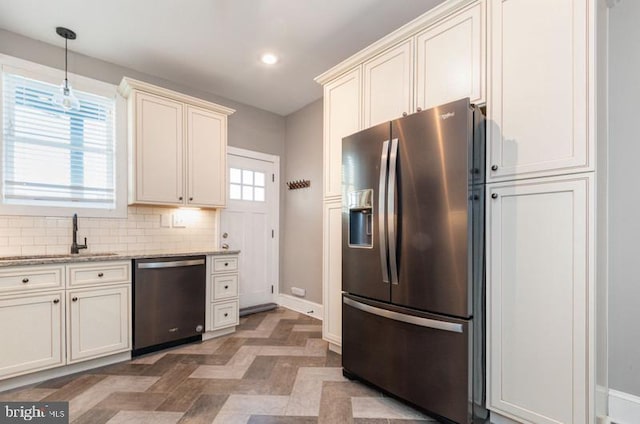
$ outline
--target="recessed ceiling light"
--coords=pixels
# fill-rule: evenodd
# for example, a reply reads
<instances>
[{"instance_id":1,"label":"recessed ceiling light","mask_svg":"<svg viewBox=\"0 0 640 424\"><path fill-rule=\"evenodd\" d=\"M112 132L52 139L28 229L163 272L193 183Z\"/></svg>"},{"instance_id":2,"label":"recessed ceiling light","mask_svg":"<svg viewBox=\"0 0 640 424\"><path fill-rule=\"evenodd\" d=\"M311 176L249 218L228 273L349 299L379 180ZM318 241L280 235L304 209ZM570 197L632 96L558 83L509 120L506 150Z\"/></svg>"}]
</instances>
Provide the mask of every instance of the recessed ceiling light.
<instances>
[{"instance_id":1,"label":"recessed ceiling light","mask_svg":"<svg viewBox=\"0 0 640 424\"><path fill-rule=\"evenodd\" d=\"M264 63L270 65L272 65L278 62L278 57L275 55L271 53L266 53L262 55L261 60Z\"/></svg>"}]
</instances>

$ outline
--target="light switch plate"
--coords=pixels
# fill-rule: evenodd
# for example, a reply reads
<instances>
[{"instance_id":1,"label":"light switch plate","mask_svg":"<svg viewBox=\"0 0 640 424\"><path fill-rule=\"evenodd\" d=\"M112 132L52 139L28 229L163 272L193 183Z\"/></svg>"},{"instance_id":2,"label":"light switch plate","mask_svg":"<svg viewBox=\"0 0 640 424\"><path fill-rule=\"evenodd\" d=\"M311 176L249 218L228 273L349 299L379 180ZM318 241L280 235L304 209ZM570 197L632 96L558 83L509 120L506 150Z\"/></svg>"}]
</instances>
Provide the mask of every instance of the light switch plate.
<instances>
[{"instance_id":1,"label":"light switch plate","mask_svg":"<svg viewBox=\"0 0 640 424\"><path fill-rule=\"evenodd\" d=\"M186 224L185 219L183 215L179 213L173 213L173 227L176 228L185 228Z\"/></svg>"},{"instance_id":2,"label":"light switch plate","mask_svg":"<svg viewBox=\"0 0 640 424\"><path fill-rule=\"evenodd\" d=\"M160 227L167 228L171 227L171 214L169 213L164 213L160 215Z\"/></svg>"}]
</instances>

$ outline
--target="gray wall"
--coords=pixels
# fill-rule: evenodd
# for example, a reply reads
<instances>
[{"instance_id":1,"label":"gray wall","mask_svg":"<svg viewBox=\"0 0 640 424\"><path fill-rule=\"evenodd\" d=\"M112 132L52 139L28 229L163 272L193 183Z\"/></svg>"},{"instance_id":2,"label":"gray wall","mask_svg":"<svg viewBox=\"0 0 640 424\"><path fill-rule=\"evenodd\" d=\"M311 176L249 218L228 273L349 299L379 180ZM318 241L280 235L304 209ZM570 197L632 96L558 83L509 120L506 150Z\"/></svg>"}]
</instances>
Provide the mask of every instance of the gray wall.
<instances>
[{"instance_id":1,"label":"gray wall","mask_svg":"<svg viewBox=\"0 0 640 424\"><path fill-rule=\"evenodd\" d=\"M640 274L638 270L640 230L640 188L638 174L640 155L640 141L637 112L640 95L640 50L637 45L640 38L640 2L635 0L624 0L610 10L609 36L609 234L609 388L640 396L640 328L638 316L640 309Z\"/></svg>"},{"instance_id":2,"label":"gray wall","mask_svg":"<svg viewBox=\"0 0 640 424\"><path fill-rule=\"evenodd\" d=\"M286 117L286 128L285 151L286 162L283 183L292 180L307 179L312 182L309 188L294 190L286 190L284 221L286 227L282 252L284 256L284 263L281 281L281 294L291 294L291 286L307 289L305 299L322 304L322 296L322 166L323 104L321 99Z\"/></svg>"},{"instance_id":3,"label":"gray wall","mask_svg":"<svg viewBox=\"0 0 640 424\"><path fill-rule=\"evenodd\" d=\"M308 289L306 299L322 303L321 275L322 217L321 191L322 187L322 99L285 118L279 115L231 100L200 89L189 87L94 58L71 52L69 59L70 72L118 85L124 75L237 109L229 118L228 145L280 156L281 160L280 231L280 292L290 294L291 285ZM59 69L64 66L64 49L0 29L0 53L6 54ZM296 178L312 179L311 189L292 191L287 191L284 182Z\"/></svg>"}]
</instances>

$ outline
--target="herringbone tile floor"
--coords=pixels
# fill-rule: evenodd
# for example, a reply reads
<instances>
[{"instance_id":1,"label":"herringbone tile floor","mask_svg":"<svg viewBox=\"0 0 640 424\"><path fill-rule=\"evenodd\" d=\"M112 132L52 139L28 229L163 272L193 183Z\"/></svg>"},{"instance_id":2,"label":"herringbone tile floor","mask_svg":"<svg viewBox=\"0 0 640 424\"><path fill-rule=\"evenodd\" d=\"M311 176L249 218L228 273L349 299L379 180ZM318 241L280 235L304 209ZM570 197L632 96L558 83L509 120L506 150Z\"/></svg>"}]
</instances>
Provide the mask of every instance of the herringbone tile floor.
<instances>
[{"instance_id":1,"label":"herringbone tile floor","mask_svg":"<svg viewBox=\"0 0 640 424\"><path fill-rule=\"evenodd\" d=\"M314 319L283 308L242 318L237 331L232 335L173 349L87 372L44 382L34 386L0 394L0 400L68 401L71 421L78 424L129 423L169 424L178 423L253 424L334 423L375 424L390 423L405 424L430 421L426 416L357 382L347 380L342 376L340 356L328 350L327 343L321 339L321 323Z\"/></svg>"}]
</instances>

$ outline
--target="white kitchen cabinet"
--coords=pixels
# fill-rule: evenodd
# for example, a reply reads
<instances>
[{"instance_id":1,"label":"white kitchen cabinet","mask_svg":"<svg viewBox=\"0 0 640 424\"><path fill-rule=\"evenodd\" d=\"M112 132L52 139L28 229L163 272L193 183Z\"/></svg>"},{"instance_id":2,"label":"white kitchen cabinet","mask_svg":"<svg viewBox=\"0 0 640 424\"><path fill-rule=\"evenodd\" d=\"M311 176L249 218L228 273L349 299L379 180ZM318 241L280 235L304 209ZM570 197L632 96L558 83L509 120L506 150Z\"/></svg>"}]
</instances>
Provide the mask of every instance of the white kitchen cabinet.
<instances>
[{"instance_id":1,"label":"white kitchen cabinet","mask_svg":"<svg viewBox=\"0 0 640 424\"><path fill-rule=\"evenodd\" d=\"M131 261L98 261L85 263L73 263L67 265L67 343L67 360L69 364L127 351L131 350Z\"/></svg>"},{"instance_id":2,"label":"white kitchen cabinet","mask_svg":"<svg viewBox=\"0 0 640 424\"><path fill-rule=\"evenodd\" d=\"M0 350L0 380L32 372L64 365L65 361L65 350L64 313L65 307L63 290L35 294L16 296L4 296L0 298L0 336L2 340L2 346Z\"/></svg>"},{"instance_id":3,"label":"white kitchen cabinet","mask_svg":"<svg viewBox=\"0 0 640 424\"><path fill-rule=\"evenodd\" d=\"M130 296L131 288L129 284L88 289L68 290L67 295L67 348L68 356L67 363L74 363L106 355L130 350L130 329L131 325L130 312L131 301Z\"/></svg>"},{"instance_id":4,"label":"white kitchen cabinet","mask_svg":"<svg viewBox=\"0 0 640 424\"><path fill-rule=\"evenodd\" d=\"M594 96L592 63L593 37L591 0L489 0L490 75L487 108L487 161L489 182L589 171L594 169L594 138L592 132L593 120L589 118Z\"/></svg>"},{"instance_id":5,"label":"white kitchen cabinet","mask_svg":"<svg viewBox=\"0 0 640 424\"><path fill-rule=\"evenodd\" d=\"M592 355L589 301L593 295L593 174L588 174L496 184L487 189L487 285L489 381L488 407L493 411L520 422L580 424L590 422L589 403L593 393L591 363Z\"/></svg>"},{"instance_id":6,"label":"white kitchen cabinet","mask_svg":"<svg viewBox=\"0 0 640 424\"><path fill-rule=\"evenodd\" d=\"M189 206L212 206L223 207L226 202L226 146L227 134L226 115L188 105L186 110L187 122L187 167L189 171L187 177L188 196L186 200Z\"/></svg>"},{"instance_id":7,"label":"white kitchen cabinet","mask_svg":"<svg viewBox=\"0 0 640 424\"><path fill-rule=\"evenodd\" d=\"M218 255L214 256L208 256L207 261L208 277L206 291L206 309L205 326L207 333L203 337L208 338L231 333L239 323L239 290L238 261L239 259L237 255Z\"/></svg>"},{"instance_id":8,"label":"white kitchen cabinet","mask_svg":"<svg viewBox=\"0 0 640 424\"><path fill-rule=\"evenodd\" d=\"M125 77L119 87L120 93L129 99L129 203L217 208L226 205L226 169L227 117L235 110Z\"/></svg>"},{"instance_id":9,"label":"white kitchen cabinet","mask_svg":"<svg viewBox=\"0 0 640 424\"><path fill-rule=\"evenodd\" d=\"M134 142L129 150L135 159L135 165L132 169L131 175L134 180L135 188L131 193L136 195L129 203L156 203L170 205L178 205L183 204L183 174L183 105L178 102L143 92L136 92L134 114L132 118L135 131Z\"/></svg>"},{"instance_id":10,"label":"white kitchen cabinet","mask_svg":"<svg viewBox=\"0 0 640 424\"><path fill-rule=\"evenodd\" d=\"M485 62L486 58L485 39L486 22L484 0L472 4L431 26L416 36L416 51L417 69L415 81L416 99L416 109L426 109L467 97L476 104L485 102Z\"/></svg>"},{"instance_id":11,"label":"white kitchen cabinet","mask_svg":"<svg viewBox=\"0 0 640 424\"><path fill-rule=\"evenodd\" d=\"M323 214L323 226L324 230L323 243L323 306L324 310L323 327L323 338L336 346L340 348L342 341L342 221L342 202L338 201L324 203Z\"/></svg>"},{"instance_id":12,"label":"white kitchen cabinet","mask_svg":"<svg viewBox=\"0 0 640 424\"><path fill-rule=\"evenodd\" d=\"M364 129L380 123L401 117L405 113L412 113L413 99L412 93L413 81L413 40L410 39L386 51L363 64L364 100Z\"/></svg>"},{"instance_id":13,"label":"white kitchen cabinet","mask_svg":"<svg viewBox=\"0 0 640 424\"><path fill-rule=\"evenodd\" d=\"M342 138L356 132L361 129L361 113L362 109L361 92L361 68L357 67L324 86L324 198L341 196L342 174L341 164L342 160Z\"/></svg>"}]
</instances>

